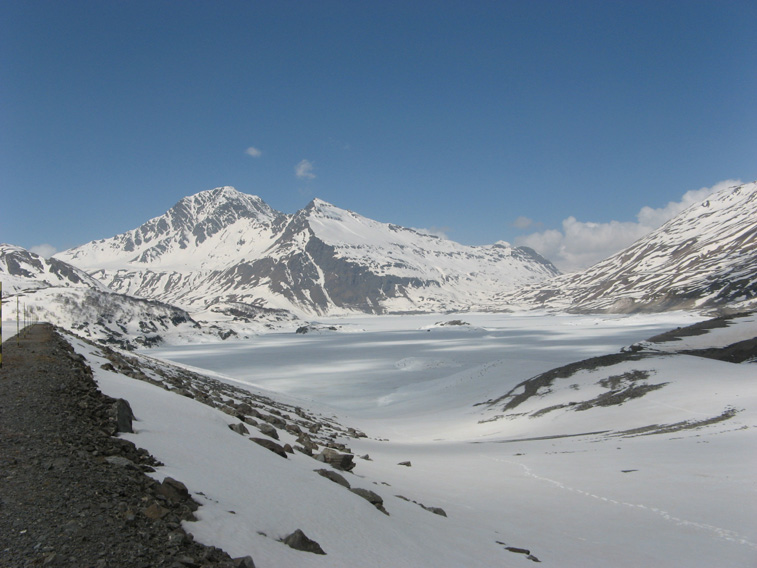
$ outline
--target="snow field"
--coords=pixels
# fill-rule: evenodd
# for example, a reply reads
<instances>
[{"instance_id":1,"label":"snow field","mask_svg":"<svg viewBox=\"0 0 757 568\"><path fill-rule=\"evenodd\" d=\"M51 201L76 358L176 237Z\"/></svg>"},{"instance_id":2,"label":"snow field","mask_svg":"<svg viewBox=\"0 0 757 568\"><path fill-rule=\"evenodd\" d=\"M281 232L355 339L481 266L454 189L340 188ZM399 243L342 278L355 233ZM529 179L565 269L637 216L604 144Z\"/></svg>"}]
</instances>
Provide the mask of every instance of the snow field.
<instances>
[{"instance_id":1,"label":"snow field","mask_svg":"<svg viewBox=\"0 0 757 568\"><path fill-rule=\"evenodd\" d=\"M198 540L221 547L233 555L252 554L257 566L394 566L398 567L523 566L528 560L504 547L526 548L545 565L565 567L712 566L753 566L757 557L757 464L754 456L757 401L754 367L683 356L644 359L556 380L550 392L528 400L513 412L530 412L577 397L594 397L598 380L634 369L648 369L650 383L669 382L667 386L619 405L586 410L558 409L535 418L524 416L494 420L502 408L472 405L503 395L521 381L559 365L610 352L669 329L699 321L699 317L681 313L641 317L516 316L485 314L334 319L344 331L305 335L271 334L251 341L154 349L148 354L204 369L238 386L277 392L289 401L336 416L341 424L362 429L369 438L344 440L358 457L349 483L381 494L388 517L364 500L312 471L325 465L298 453L285 460L228 429L234 418L183 396L100 369L101 361L88 345L76 345L89 358L103 392L129 400L137 417L136 433L125 436L167 464L153 475L180 478L201 503L198 522L185 524ZM705 427L647 436L623 437L584 433L713 418L729 407L738 411L733 418ZM299 527L328 553L324 557L295 551L276 541ZM446 510L446 519L396 496ZM438 321L463 318L470 326L437 326ZM295 441L282 429L281 444Z\"/></svg>"}]
</instances>

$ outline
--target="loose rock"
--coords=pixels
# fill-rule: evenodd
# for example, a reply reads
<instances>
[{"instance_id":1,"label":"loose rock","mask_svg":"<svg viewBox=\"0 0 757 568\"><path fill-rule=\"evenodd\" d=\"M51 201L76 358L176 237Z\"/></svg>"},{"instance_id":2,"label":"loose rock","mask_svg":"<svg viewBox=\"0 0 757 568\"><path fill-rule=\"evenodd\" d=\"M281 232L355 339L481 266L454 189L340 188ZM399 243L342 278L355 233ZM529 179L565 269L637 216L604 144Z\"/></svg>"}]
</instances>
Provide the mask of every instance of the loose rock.
<instances>
[{"instance_id":1,"label":"loose rock","mask_svg":"<svg viewBox=\"0 0 757 568\"><path fill-rule=\"evenodd\" d=\"M262 438L256 438L252 437L250 440L264 447L286 459L287 457L287 453L282 446L276 443L271 440Z\"/></svg>"},{"instance_id":2,"label":"loose rock","mask_svg":"<svg viewBox=\"0 0 757 568\"><path fill-rule=\"evenodd\" d=\"M302 530L298 529L295 532L282 539L282 542L292 548L298 550L322 555L326 554L321 547L316 541L312 540L305 535Z\"/></svg>"},{"instance_id":3,"label":"loose rock","mask_svg":"<svg viewBox=\"0 0 757 568\"><path fill-rule=\"evenodd\" d=\"M336 472L332 470L323 469L314 470L320 475L330 480L343 486L348 489L350 489L350 484L343 476Z\"/></svg>"},{"instance_id":4,"label":"loose rock","mask_svg":"<svg viewBox=\"0 0 757 568\"><path fill-rule=\"evenodd\" d=\"M366 489L358 488L352 488L351 491L356 494L370 502L373 505L380 511L389 516L389 514L383 506L383 499L379 495L372 491Z\"/></svg>"},{"instance_id":5,"label":"loose rock","mask_svg":"<svg viewBox=\"0 0 757 568\"><path fill-rule=\"evenodd\" d=\"M342 454L335 450L330 448L324 448L321 453L316 456L315 459L328 464L337 469L345 471L351 471L357 465L353 462L354 456L351 454Z\"/></svg>"}]
</instances>

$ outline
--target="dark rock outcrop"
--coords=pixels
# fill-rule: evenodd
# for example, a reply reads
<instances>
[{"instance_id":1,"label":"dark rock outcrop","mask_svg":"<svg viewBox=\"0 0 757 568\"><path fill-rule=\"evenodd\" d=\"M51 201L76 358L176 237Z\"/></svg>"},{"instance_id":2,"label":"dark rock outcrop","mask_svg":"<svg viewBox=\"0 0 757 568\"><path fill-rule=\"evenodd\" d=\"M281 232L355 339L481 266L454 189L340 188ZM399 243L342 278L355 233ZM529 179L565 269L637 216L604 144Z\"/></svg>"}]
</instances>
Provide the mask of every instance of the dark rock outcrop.
<instances>
[{"instance_id":1,"label":"dark rock outcrop","mask_svg":"<svg viewBox=\"0 0 757 568\"><path fill-rule=\"evenodd\" d=\"M326 554L317 542L307 537L302 530L298 529L296 531L282 539L282 542L291 548L302 551L322 555Z\"/></svg>"},{"instance_id":2,"label":"dark rock outcrop","mask_svg":"<svg viewBox=\"0 0 757 568\"><path fill-rule=\"evenodd\" d=\"M250 440L267 449L286 459L287 457L287 453L284 448L280 445L273 441L268 439L251 437Z\"/></svg>"},{"instance_id":3,"label":"dark rock outcrop","mask_svg":"<svg viewBox=\"0 0 757 568\"><path fill-rule=\"evenodd\" d=\"M351 454L343 454L331 448L324 448L321 453L314 458L317 460L326 463L337 469L345 471L351 471L357 465L353 462L354 456Z\"/></svg>"}]
</instances>

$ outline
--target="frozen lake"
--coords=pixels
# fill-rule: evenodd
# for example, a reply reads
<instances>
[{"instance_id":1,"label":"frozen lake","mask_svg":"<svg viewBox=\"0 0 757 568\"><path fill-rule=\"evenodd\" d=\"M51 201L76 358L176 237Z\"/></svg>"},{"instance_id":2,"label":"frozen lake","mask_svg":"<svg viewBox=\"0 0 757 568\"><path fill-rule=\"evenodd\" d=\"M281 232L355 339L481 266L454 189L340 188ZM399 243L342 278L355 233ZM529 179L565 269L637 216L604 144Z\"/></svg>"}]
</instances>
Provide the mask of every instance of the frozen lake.
<instances>
[{"instance_id":1,"label":"frozen lake","mask_svg":"<svg viewBox=\"0 0 757 568\"><path fill-rule=\"evenodd\" d=\"M384 316L325 319L320 322L321 328L336 327L337 331L315 331L302 335L291 333L271 333L244 341L164 347L145 351L148 355L215 372L249 384L327 405L346 413L367 417L398 416L427 408L438 409L450 401L449 393L441 394L444 389L457 389L459 395L452 399L456 406L478 402L540 372L571 362L617 351L623 347L669 329L699 321L701 317L678 312L651 316L559 316L492 314ZM461 320L469 325L438 326L437 323ZM425 394L421 401L414 398L420 390Z\"/></svg>"}]
</instances>

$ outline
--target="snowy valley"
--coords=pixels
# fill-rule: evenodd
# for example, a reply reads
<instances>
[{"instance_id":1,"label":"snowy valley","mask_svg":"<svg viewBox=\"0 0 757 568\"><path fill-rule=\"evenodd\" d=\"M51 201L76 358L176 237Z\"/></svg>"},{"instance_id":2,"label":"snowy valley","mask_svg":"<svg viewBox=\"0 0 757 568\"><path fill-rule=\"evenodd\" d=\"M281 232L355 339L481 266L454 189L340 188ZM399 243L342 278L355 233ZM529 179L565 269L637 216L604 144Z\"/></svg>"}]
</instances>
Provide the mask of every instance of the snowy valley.
<instances>
[{"instance_id":1,"label":"snowy valley","mask_svg":"<svg viewBox=\"0 0 757 568\"><path fill-rule=\"evenodd\" d=\"M523 566L535 562L555 566L751 566L757 554L753 451L757 421L754 362L733 363L676 352L733 343L757 336L757 316L734 317L697 336L684 333L679 341L643 342L661 332L701 321L701 317L676 311L667 315L617 317L471 314L463 321L424 316L338 318L324 321L325 331L306 334L269 334L254 341L174 347L115 357L72 337L75 348L87 358L104 393L129 400L135 414L134 433L123 435L165 463L153 476L181 479L201 504L197 522L183 524L200 542L222 547L233 556L252 555L257 566ZM326 556L289 548L280 541L298 529L320 545ZM328 465L317 457L329 452L350 458Z\"/></svg>"},{"instance_id":2,"label":"snowy valley","mask_svg":"<svg viewBox=\"0 0 757 568\"><path fill-rule=\"evenodd\" d=\"M3 338L14 334L17 304L66 330L68 340L87 362L104 394L128 400L135 414L134 433L121 434L165 464L150 475L181 480L201 506L185 531L238 557L250 555L257 566L470 567L547 565L560 567L651 566L753 566L757 557L757 438L757 315L757 182L719 191L620 253L580 273L561 275L535 252L501 243L472 248L421 232L371 220L316 199L293 216L274 211L260 199L226 187L200 192L132 231L66 251L49 260L9 244L0 247L0 278L3 282ZM281 542L299 528L324 554L294 549Z\"/></svg>"}]
</instances>

